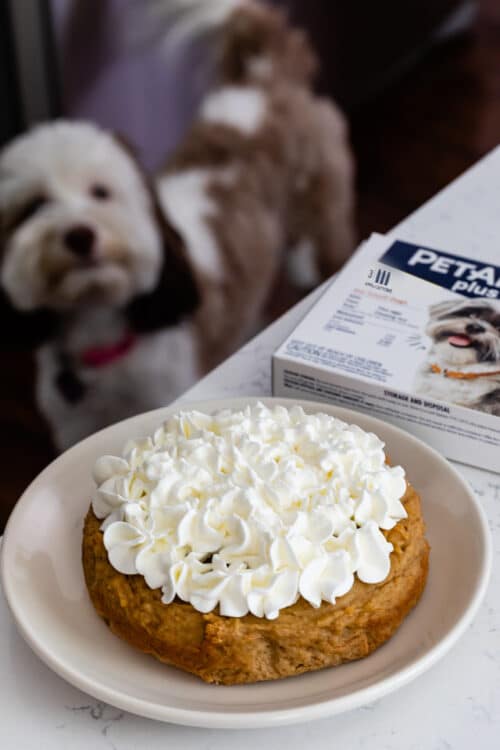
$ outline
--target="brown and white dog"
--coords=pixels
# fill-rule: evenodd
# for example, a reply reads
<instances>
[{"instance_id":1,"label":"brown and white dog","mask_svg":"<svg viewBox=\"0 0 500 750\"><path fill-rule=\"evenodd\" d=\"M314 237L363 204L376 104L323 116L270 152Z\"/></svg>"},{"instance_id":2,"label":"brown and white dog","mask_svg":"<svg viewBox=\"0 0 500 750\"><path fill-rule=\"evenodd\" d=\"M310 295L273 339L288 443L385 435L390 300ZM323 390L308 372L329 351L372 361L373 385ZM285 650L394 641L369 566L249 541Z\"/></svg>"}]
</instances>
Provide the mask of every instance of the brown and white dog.
<instances>
[{"instance_id":1,"label":"brown and white dog","mask_svg":"<svg viewBox=\"0 0 500 750\"><path fill-rule=\"evenodd\" d=\"M216 47L220 52L216 83L202 103L199 116L152 191L134 158L113 136L90 124L59 122L40 126L17 139L0 154L0 210L3 252L0 281L4 293L3 334L13 331L20 339L37 329L45 338L38 352L38 402L53 429L57 446L62 449L99 428L126 416L168 403L235 348L254 330L278 269L284 248L305 240L312 245L320 272L327 275L340 266L352 248L352 165L343 118L331 103L315 98L309 88L315 60L302 33L290 29L281 14L253 3L219 0L206 4L192 0L188 6L210 6L218 18L204 12L202 26L218 26Z\"/></svg>"},{"instance_id":2,"label":"brown and white dog","mask_svg":"<svg viewBox=\"0 0 500 750\"><path fill-rule=\"evenodd\" d=\"M450 300L431 306L426 332L433 342L425 363L418 375L415 389L417 393L433 398L494 414L500 416L500 302L482 299Z\"/></svg>"},{"instance_id":3,"label":"brown and white dog","mask_svg":"<svg viewBox=\"0 0 500 750\"><path fill-rule=\"evenodd\" d=\"M251 332L270 290L285 248L310 247L317 281L337 270L353 250L353 162L348 145L345 120L331 101L314 96L310 88L317 62L303 32L290 29L283 14L257 3L239 0L152 0L153 4L163 10L160 26L174 16L173 34L178 29L219 29L216 83L201 104L199 116L158 181L158 195L166 215L184 239L187 256L196 270L199 287L213 292L202 295L199 319L203 322L202 355L203 367L211 367L228 354Z\"/></svg>"}]
</instances>

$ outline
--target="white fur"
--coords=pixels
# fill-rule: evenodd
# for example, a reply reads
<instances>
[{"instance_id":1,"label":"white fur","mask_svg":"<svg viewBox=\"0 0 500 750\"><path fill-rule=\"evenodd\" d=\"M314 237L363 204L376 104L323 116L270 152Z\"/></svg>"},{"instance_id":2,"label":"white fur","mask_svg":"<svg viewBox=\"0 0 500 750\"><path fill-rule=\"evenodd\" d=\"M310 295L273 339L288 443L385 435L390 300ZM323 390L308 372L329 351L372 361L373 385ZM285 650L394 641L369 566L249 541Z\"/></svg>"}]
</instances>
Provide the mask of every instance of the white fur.
<instances>
[{"instance_id":1,"label":"white fur","mask_svg":"<svg viewBox=\"0 0 500 750\"><path fill-rule=\"evenodd\" d=\"M171 223L183 238L188 256L192 264L198 271L212 280L221 281L224 276L224 265L219 246L210 227L209 220L216 215L217 207L208 193L208 186L218 177L226 182L232 176L227 172L205 169L194 169L176 174L167 175L158 181L158 195L163 208Z\"/></svg>"},{"instance_id":2,"label":"white fur","mask_svg":"<svg viewBox=\"0 0 500 750\"><path fill-rule=\"evenodd\" d=\"M141 336L129 353L112 363L100 368L76 367L75 373L86 388L84 397L75 404L68 403L53 383L60 369L58 358L60 342L51 342L37 351L38 374L37 387L37 403L52 427L54 438L59 449L65 449L84 437L116 421L167 404L196 382L199 377L194 333L189 322L160 331ZM95 344L96 331L107 331L108 335L124 324L118 317L113 323L105 314L99 322L95 312L88 321L83 315L76 325L72 327L66 346L77 352L83 344Z\"/></svg>"},{"instance_id":3,"label":"white fur","mask_svg":"<svg viewBox=\"0 0 500 750\"><path fill-rule=\"evenodd\" d=\"M266 111L266 100L263 92L256 88L248 87L226 86L206 97L201 106L201 119L210 122L235 128L246 135L251 135L258 131L262 124Z\"/></svg>"},{"instance_id":4,"label":"white fur","mask_svg":"<svg viewBox=\"0 0 500 750\"><path fill-rule=\"evenodd\" d=\"M296 287L304 289L310 289L318 285L321 280L321 275L317 263L315 248L312 241L305 238L302 241L288 251L286 258L286 267L289 279Z\"/></svg>"},{"instance_id":5,"label":"white fur","mask_svg":"<svg viewBox=\"0 0 500 750\"><path fill-rule=\"evenodd\" d=\"M14 304L20 309L29 310L45 305L66 310L87 297L100 298L122 305L139 292L151 289L155 284L161 260L161 240L153 215L150 197L135 163L109 134L89 124L61 122L43 125L15 141L0 154L0 212L7 215L7 221L37 196L45 197L47 202L9 234L2 269L1 282ZM71 254L64 245L64 234L77 225L88 226L96 235L95 264L86 264ZM95 185L103 185L111 192L108 200L98 200L90 192Z\"/></svg>"},{"instance_id":6,"label":"white fur","mask_svg":"<svg viewBox=\"0 0 500 750\"><path fill-rule=\"evenodd\" d=\"M246 65L248 72L253 78L266 81L272 78L274 68L273 62L270 58L262 56L257 56L248 59Z\"/></svg>"},{"instance_id":7,"label":"white fur","mask_svg":"<svg viewBox=\"0 0 500 750\"><path fill-rule=\"evenodd\" d=\"M13 142L0 156L0 208L8 221L31 196L43 193L49 200L34 215L20 222L18 227L8 232L0 280L17 309L35 309L43 305L64 313L57 337L38 351L37 395L39 407L51 425L57 447L64 449L91 433L119 419L169 403L199 378L197 339L192 324L187 322L139 337L135 345L123 356L101 367L87 367L81 357L86 349L116 344L127 334L128 324L120 307L139 293L152 289L157 284L163 256L162 237L154 215L149 191L135 162L110 135L91 125L60 122L38 128ZM98 239L98 254L95 266L83 264L69 252L62 238L69 227L83 223L92 228ZM75 402L67 401L55 383L67 362L72 373L84 388L83 398ZM107 186L111 192L109 200L95 201L88 190L93 183ZM62 273L55 289L50 283L50 276L55 268Z\"/></svg>"},{"instance_id":8,"label":"white fur","mask_svg":"<svg viewBox=\"0 0 500 750\"><path fill-rule=\"evenodd\" d=\"M415 384L415 391L420 395L430 398L471 408L480 408L479 404L483 398L495 390L500 389L500 376L485 377L472 380L463 380L446 377L442 374L432 372L427 364L418 374ZM499 369L499 363L489 363L461 368L461 372L492 372ZM429 359L433 359L431 354Z\"/></svg>"}]
</instances>

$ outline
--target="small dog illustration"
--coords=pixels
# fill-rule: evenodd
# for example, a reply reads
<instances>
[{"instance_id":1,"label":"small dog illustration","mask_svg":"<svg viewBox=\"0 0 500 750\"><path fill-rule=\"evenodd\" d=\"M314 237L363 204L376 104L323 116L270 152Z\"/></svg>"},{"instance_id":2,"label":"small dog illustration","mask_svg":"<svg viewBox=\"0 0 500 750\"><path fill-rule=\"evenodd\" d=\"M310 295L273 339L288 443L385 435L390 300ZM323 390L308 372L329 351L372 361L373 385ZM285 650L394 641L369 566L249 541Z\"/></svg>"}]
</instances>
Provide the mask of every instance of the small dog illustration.
<instances>
[{"instance_id":1,"label":"small dog illustration","mask_svg":"<svg viewBox=\"0 0 500 750\"><path fill-rule=\"evenodd\" d=\"M500 302L486 299L464 299L447 301L431 306L426 332L433 342L427 360L418 375L416 383L416 392L422 395L500 416Z\"/></svg>"}]
</instances>

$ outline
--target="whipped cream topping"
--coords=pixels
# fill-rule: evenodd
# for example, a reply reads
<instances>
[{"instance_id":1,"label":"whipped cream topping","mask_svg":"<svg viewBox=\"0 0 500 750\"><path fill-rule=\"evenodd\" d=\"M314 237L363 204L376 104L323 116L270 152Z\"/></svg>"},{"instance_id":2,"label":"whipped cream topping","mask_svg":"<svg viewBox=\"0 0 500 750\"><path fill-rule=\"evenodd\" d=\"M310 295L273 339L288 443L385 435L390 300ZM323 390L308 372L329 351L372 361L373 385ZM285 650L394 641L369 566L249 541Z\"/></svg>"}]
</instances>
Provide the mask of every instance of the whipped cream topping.
<instances>
[{"instance_id":1,"label":"whipped cream topping","mask_svg":"<svg viewBox=\"0 0 500 750\"><path fill-rule=\"evenodd\" d=\"M272 619L301 596L316 608L324 601L333 603L352 588L356 576L366 583L382 582L389 574L391 546L380 531L390 529L407 514L400 501L407 488L403 469L385 464L384 445L377 436L323 413L306 414L300 406L269 408L259 402L240 411L225 410L212 415L191 411L172 415L151 437L128 443L122 457L104 456L97 461L93 475L98 486L92 505L95 515L103 520L104 542L111 565L122 574L141 574L151 589L162 588L162 601L169 604L176 596L201 612L211 612L218 604L220 615L238 617L248 614Z\"/></svg>"}]
</instances>

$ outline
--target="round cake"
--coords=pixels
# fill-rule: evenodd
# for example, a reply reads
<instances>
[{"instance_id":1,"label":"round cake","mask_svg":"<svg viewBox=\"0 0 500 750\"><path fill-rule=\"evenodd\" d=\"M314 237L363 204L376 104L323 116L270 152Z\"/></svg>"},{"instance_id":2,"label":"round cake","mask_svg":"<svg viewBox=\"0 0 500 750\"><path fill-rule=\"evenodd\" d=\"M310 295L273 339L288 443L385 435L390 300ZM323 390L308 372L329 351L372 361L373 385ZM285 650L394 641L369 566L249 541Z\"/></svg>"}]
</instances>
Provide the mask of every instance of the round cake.
<instances>
[{"instance_id":1,"label":"round cake","mask_svg":"<svg viewBox=\"0 0 500 750\"><path fill-rule=\"evenodd\" d=\"M94 474L97 488L83 528L83 566L89 594L96 609L116 635L162 661L195 674L208 682L228 685L282 678L364 657L390 638L420 597L427 578L429 552L418 494L406 481L404 469L387 463L383 443L374 435L322 413L307 414L299 407L268 407L259 403L238 411L226 410L213 415L192 411L172 415L152 436L127 444L122 457L105 456L97 461Z\"/></svg>"}]
</instances>

